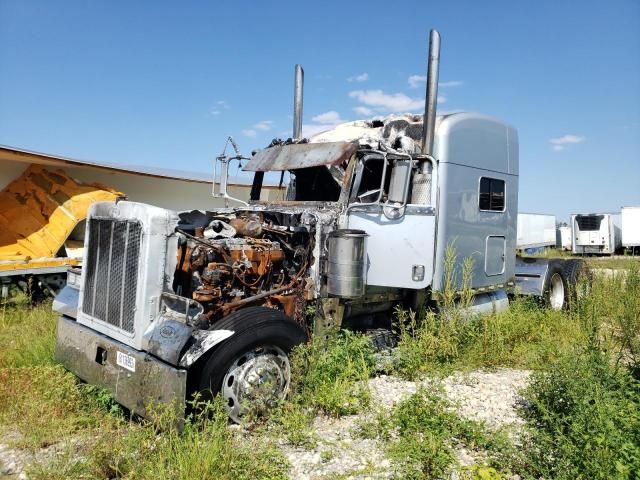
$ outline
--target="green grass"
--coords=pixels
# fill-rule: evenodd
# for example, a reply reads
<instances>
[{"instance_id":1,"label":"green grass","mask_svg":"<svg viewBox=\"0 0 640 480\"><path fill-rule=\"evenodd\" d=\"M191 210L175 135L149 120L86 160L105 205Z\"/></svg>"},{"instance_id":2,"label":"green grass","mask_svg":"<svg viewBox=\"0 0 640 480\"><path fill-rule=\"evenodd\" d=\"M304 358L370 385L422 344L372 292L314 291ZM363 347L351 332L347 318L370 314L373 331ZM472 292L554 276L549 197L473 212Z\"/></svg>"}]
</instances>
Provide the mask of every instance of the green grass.
<instances>
[{"instance_id":1,"label":"green grass","mask_svg":"<svg viewBox=\"0 0 640 480\"><path fill-rule=\"evenodd\" d=\"M399 311L400 343L397 352L397 373L407 378L416 378L422 375L479 368L513 367L534 369L531 386L524 394L532 406L524 412L527 422L526 443L518 450L500 441L488 446L489 469L498 466L505 471L519 474L522 478L603 478L639 479L640 472L640 263L629 263L625 276L596 275L590 285L579 285L580 291L589 291L572 303L569 312L560 312L544 309L525 299L517 299L506 312L482 316L471 321L462 312L454 310L442 315L427 313L420 316L412 312ZM442 477L455 461L448 451L447 438L465 439L452 419L446 416L446 406L423 396L412 408L432 408L431 412L405 416L409 418L428 416L440 423L429 426L427 435L420 432L391 441L391 454L403 476L417 478ZM391 418L391 429L401 429L402 424L396 412ZM448 434L437 435L441 423ZM484 474L499 475L499 470L494 469ZM469 475L481 475L477 470Z\"/></svg>"},{"instance_id":2,"label":"green grass","mask_svg":"<svg viewBox=\"0 0 640 480\"><path fill-rule=\"evenodd\" d=\"M329 340L318 340L298 348L292 359L295 381L292 386L291 399L275 410L262 431L249 437L239 438L229 429L226 414L218 403L204 406L202 413L192 417L181 434L169 429L161 434L151 423L128 420L108 393L80 382L53 361L56 318L48 305L34 306L20 305L3 309L3 334L8 347L1 352L2 366L0 370L0 433L18 437L12 445L20 448L39 449L54 444L68 446L55 460L32 465L29 478L41 479L75 478L187 479L194 478L287 478L288 465L269 439L275 433L284 435L294 445L313 447L316 441L309 425L318 411L337 416L358 412L369 404L369 390L362 381L368 379L372 370L372 352L367 338L348 332L334 333ZM170 425L172 420L161 415L155 422Z\"/></svg>"},{"instance_id":3,"label":"green grass","mask_svg":"<svg viewBox=\"0 0 640 480\"><path fill-rule=\"evenodd\" d=\"M0 304L0 348L0 368L40 365L54 365L53 352L55 341L56 316L51 309L51 303L46 303L33 306L24 301L14 305Z\"/></svg>"},{"instance_id":4,"label":"green grass","mask_svg":"<svg viewBox=\"0 0 640 480\"><path fill-rule=\"evenodd\" d=\"M463 478L496 478L513 473L525 478L637 478L640 471L640 272L634 263L624 276L596 276L588 294L573 302L569 312L549 311L525 299L515 300L508 311L472 319L453 308L443 315L398 311L400 342L394 357L394 372L406 378L435 377L454 371L480 368L515 367L535 370L526 396L532 406L525 412L528 433L522 446L515 450L503 435L487 432L482 425L459 418L437 387L421 391L361 427L362 435L382 441L398 478L445 478L455 466L454 447L484 452L487 464L462 470ZM56 319L49 306L0 306L0 433L13 439L14 447L37 449L56 443L64 450L52 460L31 466L30 478L141 478L286 478L288 465L271 440L283 436L293 444L311 449L317 441L310 424L319 412L336 417L370 410L371 400L366 381L373 373L373 355L366 337L344 331L298 348L292 358L293 380L290 395L266 420L254 427L252 435L238 435L228 427L226 418L218 402L205 406L206 414L192 416L182 434L169 429L161 434L151 423L128 420L106 392L83 384L52 360ZM160 411L158 421L171 421Z\"/></svg>"},{"instance_id":5,"label":"green grass","mask_svg":"<svg viewBox=\"0 0 640 480\"><path fill-rule=\"evenodd\" d=\"M558 359L543 370L534 374L526 395L532 407L526 411L529 435L524 449L513 461L520 473L532 478L577 479L640 479L640 382L632 377L627 369L617 369L605 353L597 349L589 349L583 352Z\"/></svg>"},{"instance_id":6,"label":"green grass","mask_svg":"<svg viewBox=\"0 0 640 480\"><path fill-rule=\"evenodd\" d=\"M422 387L417 392L398 404L389 412L379 412L374 420L360 424L359 433L365 438L378 438L386 443L386 453L392 461L396 478L417 479L446 478L457 463L455 448L463 447L470 451L503 452L510 448L506 434L501 432L489 432L481 423L461 418L455 413L454 406L445 396L438 383L428 387Z\"/></svg>"},{"instance_id":7,"label":"green grass","mask_svg":"<svg viewBox=\"0 0 640 480\"><path fill-rule=\"evenodd\" d=\"M637 267L640 265L640 256L616 256L614 257L604 256L602 257L584 257L584 259L590 268L599 269L627 269Z\"/></svg>"},{"instance_id":8,"label":"green grass","mask_svg":"<svg viewBox=\"0 0 640 480\"><path fill-rule=\"evenodd\" d=\"M370 397L366 382L373 372L373 354L369 339L365 336L346 331L335 332L327 338L314 338L311 342L296 349L292 359L292 401L301 406L320 411L332 416L340 416L356 413L369 405Z\"/></svg>"},{"instance_id":9,"label":"green grass","mask_svg":"<svg viewBox=\"0 0 640 480\"><path fill-rule=\"evenodd\" d=\"M505 366L523 368L538 368L562 353L585 341L586 337L579 318L575 315L541 308L529 299L519 298L514 301L506 312L482 316L472 320L458 311L446 316L428 313L418 319L413 312L399 311L400 336L397 354L397 374L412 379L428 373L446 372L484 367Z\"/></svg>"},{"instance_id":10,"label":"green grass","mask_svg":"<svg viewBox=\"0 0 640 480\"><path fill-rule=\"evenodd\" d=\"M114 478L164 480L183 480L212 478L248 480L257 479L286 479L288 466L286 460L273 444L257 438L237 438L229 428L227 415L220 401L201 406L198 414L189 418L182 433L170 428L159 431L151 423L131 424L112 433L101 437L80 455L72 449L52 463L33 466L29 477L36 479L94 478ZM154 424L173 423L172 415L159 411Z\"/></svg>"},{"instance_id":11,"label":"green grass","mask_svg":"<svg viewBox=\"0 0 640 480\"><path fill-rule=\"evenodd\" d=\"M311 449L317 445L318 439L312 428L313 421L318 413L336 417L358 413L369 407L371 398L367 382L373 372L374 359L370 341L366 336L348 331L333 331L325 338L317 337L307 344L298 346L291 355L292 380L288 399L271 411L267 418L250 418L250 426L256 431L279 435L295 446Z\"/></svg>"},{"instance_id":12,"label":"green grass","mask_svg":"<svg viewBox=\"0 0 640 480\"><path fill-rule=\"evenodd\" d=\"M0 352L0 435L10 440L10 446L35 451L55 444L62 449L60 454L29 467L29 478L38 479L92 478L163 479L219 478L226 479L286 479L288 467L284 458L271 443L260 438L244 439L235 437L229 428L226 414L218 403L203 406L201 414L191 417L182 434L168 428L161 434L153 423L128 420L108 392L78 381L76 377L55 363L53 357L56 318L48 304L34 306L22 304L1 307L0 314L2 348ZM159 411L156 421L169 426L174 419Z\"/></svg>"},{"instance_id":13,"label":"green grass","mask_svg":"<svg viewBox=\"0 0 640 480\"><path fill-rule=\"evenodd\" d=\"M78 383L75 377L58 366L36 366L8 369L0 369L0 434L18 434L17 446L32 449L42 448L79 433L94 430L110 430L116 426L119 421L118 417L109 415L96 395L92 395L90 390Z\"/></svg>"},{"instance_id":14,"label":"green grass","mask_svg":"<svg viewBox=\"0 0 640 480\"><path fill-rule=\"evenodd\" d=\"M35 305L23 301L16 304L0 306L0 344L4 345L0 351L0 433L18 437L15 444L20 447L32 449L42 448L77 434L95 430L110 431L121 421L121 410L106 393L94 387L80 383L74 376L55 363L53 356L55 336L56 315L52 312L50 303Z\"/></svg>"}]
</instances>

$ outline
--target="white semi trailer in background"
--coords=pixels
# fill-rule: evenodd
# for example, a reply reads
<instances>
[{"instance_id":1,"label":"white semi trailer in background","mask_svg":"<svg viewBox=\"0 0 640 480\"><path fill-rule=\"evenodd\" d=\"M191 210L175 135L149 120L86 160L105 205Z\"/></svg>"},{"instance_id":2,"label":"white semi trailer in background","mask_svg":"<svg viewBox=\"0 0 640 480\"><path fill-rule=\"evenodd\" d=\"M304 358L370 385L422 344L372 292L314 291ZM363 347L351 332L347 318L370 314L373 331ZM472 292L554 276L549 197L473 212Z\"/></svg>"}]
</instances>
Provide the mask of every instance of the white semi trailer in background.
<instances>
[{"instance_id":1,"label":"white semi trailer in background","mask_svg":"<svg viewBox=\"0 0 640 480\"><path fill-rule=\"evenodd\" d=\"M633 250L640 249L640 206L629 206L621 208L621 227L622 233L621 238L622 246Z\"/></svg>"},{"instance_id":2,"label":"white semi trailer in background","mask_svg":"<svg viewBox=\"0 0 640 480\"><path fill-rule=\"evenodd\" d=\"M440 309L443 291L459 295L470 288L474 295L472 312L502 310L508 306L510 295L527 294L542 297L551 308L565 308L583 261L516 257L519 157L517 130L505 123L473 112L436 116L439 51L439 34L431 31L425 116L409 115L357 122L335 129L336 140L302 139L302 68L296 67L293 137L257 151L243 168L255 174L248 206L179 212L135 202L95 203L88 217L82 276L71 280L53 304L59 315L55 358L83 380L110 390L117 401L144 417L155 403L171 403L181 415L192 393L220 394L230 418L239 422L249 406L272 404L286 394L290 381L289 351L312 334L323 335L336 328L391 334L397 323L395 308ZM291 172L288 200L259 201L265 171ZM228 158L222 158L223 178L228 174ZM450 263L452 249L458 255Z\"/></svg>"},{"instance_id":3,"label":"white semi trailer in background","mask_svg":"<svg viewBox=\"0 0 640 480\"><path fill-rule=\"evenodd\" d=\"M521 250L546 247L552 247L556 245L556 219L555 215L532 213L518 213L517 222L517 237L516 248Z\"/></svg>"},{"instance_id":4,"label":"white semi trailer in background","mask_svg":"<svg viewBox=\"0 0 640 480\"><path fill-rule=\"evenodd\" d=\"M572 252L575 254L591 254L612 255L622 246L621 237L621 215L613 213L592 213L588 214L574 214L571 216L572 238Z\"/></svg>"},{"instance_id":5,"label":"white semi trailer in background","mask_svg":"<svg viewBox=\"0 0 640 480\"><path fill-rule=\"evenodd\" d=\"M570 226L561 226L557 228L556 235L556 247L563 250L568 251L572 251L572 230Z\"/></svg>"}]
</instances>

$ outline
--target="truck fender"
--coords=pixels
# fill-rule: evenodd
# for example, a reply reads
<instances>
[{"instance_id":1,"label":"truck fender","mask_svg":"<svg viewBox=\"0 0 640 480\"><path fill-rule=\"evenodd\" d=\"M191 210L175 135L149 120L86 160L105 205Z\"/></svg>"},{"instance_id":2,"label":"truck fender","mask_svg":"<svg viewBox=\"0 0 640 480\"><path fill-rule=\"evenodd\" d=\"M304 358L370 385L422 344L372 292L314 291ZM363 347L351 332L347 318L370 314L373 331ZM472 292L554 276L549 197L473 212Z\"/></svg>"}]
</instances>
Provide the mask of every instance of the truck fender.
<instances>
[{"instance_id":1,"label":"truck fender","mask_svg":"<svg viewBox=\"0 0 640 480\"><path fill-rule=\"evenodd\" d=\"M217 344L231 336L234 332L227 330L217 330L211 331L201 330L182 321L170 318L161 317L151 331L147 333L148 342L146 350L156 357L172 365L188 368L199 358Z\"/></svg>"},{"instance_id":2,"label":"truck fender","mask_svg":"<svg viewBox=\"0 0 640 480\"><path fill-rule=\"evenodd\" d=\"M547 273L549 268L549 262L547 258L516 257L515 270L516 290L518 294L525 295L542 296Z\"/></svg>"},{"instance_id":3,"label":"truck fender","mask_svg":"<svg viewBox=\"0 0 640 480\"><path fill-rule=\"evenodd\" d=\"M235 332L231 330L195 330L191 333L191 337L194 340L182 356L180 361L179 366L184 368L188 368L194 364L199 359L214 347L232 336Z\"/></svg>"}]
</instances>

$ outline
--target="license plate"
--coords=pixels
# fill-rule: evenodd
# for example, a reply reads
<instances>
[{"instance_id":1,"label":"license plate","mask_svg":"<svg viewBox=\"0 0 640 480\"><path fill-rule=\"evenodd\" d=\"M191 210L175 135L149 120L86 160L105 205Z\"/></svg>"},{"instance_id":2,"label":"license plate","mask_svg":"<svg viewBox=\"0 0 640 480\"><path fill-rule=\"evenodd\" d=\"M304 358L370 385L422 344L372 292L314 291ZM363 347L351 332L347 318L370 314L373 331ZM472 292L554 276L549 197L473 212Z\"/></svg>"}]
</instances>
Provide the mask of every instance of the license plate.
<instances>
[{"instance_id":1,"label":"license plate","mask_svg":"<svg viewBox=\"0 0 640 480\"><path fill-rule=\"evenodd\" d=\"M117 356L116 360L116 364L132 372L135 372L135 357L119 351L117 351Z\"/></svg>"}]
</instances>

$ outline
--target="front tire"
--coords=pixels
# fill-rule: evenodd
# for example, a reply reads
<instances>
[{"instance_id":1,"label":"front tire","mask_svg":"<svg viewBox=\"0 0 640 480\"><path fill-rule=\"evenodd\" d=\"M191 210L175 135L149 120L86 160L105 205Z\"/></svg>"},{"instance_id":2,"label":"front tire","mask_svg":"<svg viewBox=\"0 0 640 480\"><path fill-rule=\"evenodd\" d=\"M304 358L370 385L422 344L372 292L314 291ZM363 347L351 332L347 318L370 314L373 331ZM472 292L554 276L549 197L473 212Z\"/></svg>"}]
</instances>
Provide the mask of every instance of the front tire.
<instances>
[{"instance_id":1,"label":"front tire","mask_svg":"<svg viewBox=\"0 0 640 480\"><path fill-rule=\"evenodd\" d=\"M235 333L227 340L213 349L201 371L198 389L207 400L220 393L230 419L239 424L249 410L260 412L273 406L287 394L290 380L289 354L294 347L306 341L307 337L304 329L280 311L263 307L249 307L228 315L213 327L217 330L231 330Z\"/></svg>"}]
</instances>

